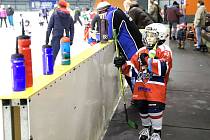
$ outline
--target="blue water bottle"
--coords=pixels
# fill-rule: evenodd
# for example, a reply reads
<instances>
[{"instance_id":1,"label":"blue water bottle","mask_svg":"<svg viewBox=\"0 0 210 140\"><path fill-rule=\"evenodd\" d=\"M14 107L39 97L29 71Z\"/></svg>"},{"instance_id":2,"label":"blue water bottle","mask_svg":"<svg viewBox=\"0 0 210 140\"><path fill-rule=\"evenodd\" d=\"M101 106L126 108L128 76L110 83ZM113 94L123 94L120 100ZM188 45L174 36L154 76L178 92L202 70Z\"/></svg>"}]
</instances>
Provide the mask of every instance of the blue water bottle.
<instances>
[{"instance_id":1,"label":"blue water bottle","mask_svg":"<svg viewBox=\"0 0 210 140\"><path fill-rule=\"evenodd\" d=\"M96 34L96 42L100 42L100 33L98 31Z\"/></svg>"},{"instance_id":2,"label":"blue water bottle","mask_svg":"<svg viewBox=\"0 0 210 140\"><path fill-rule=\"evenodd\" d=\"M16 37L16 54L13 54L11 57L12 69L13 91L24 91L26 88L26 77L25 70L24 57L23 55L18 53L18 42Z\"/></svg>"},{"instance_id":3,"label":"blue water bottle","mask_svg":"<svg viewBox=\"0 0 210 140\"><path fill-rule=\"evenodd\" d=\"M43 45L42 48L42 53L43 67L43 74L45 75L49 75L53 74L54 70L53 55L52 46L48 45Z\"/></svg>"},{"instance_id":4,"label":"blue water bottle","mask_svg":"<svg viewBox=\"0 0 210 140\"><path fill-rule=\"evenodd\" d=\"M70 52L70 39L67 37L62 37L60 42L60 46L61 50L62 60L61 64L64 65L70 65L71 61Z\"/></svg>"}]
</instances>

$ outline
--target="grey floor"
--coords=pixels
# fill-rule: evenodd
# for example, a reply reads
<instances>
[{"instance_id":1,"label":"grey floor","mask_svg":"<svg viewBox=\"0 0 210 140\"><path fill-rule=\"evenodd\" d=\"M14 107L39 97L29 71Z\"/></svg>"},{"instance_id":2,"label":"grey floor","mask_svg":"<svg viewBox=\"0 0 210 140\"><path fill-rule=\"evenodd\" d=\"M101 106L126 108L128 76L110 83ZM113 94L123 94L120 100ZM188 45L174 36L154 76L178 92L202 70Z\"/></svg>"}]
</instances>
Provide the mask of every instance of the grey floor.
<instances>
[{"instance_id":1,"label":"grey floor","mask_svg":"<svg viewBox=\"0 0 210 140\"><path fill-rule=\"evenodd\" d=\"M164 115L162 136L162 140L210 140L210 57L209 53L197 52L193 51L193 46L192 42L188 41L186 43L185 49L181 50L176 47L177 45L175 41L170 41L170 46L173 52L173 68L170 76L170 80L168 85L167 98L167 104L166 109ZM121 101L114 115L107 131L105 135L104 140L138 140L138 133L141 127L137 130L128 127L125 121L124 111L122 102ZM127 94L128 102L127 104L128 108L129 118L136 121L140 126L141 124L140 119L135 109L130 106L130 93Z\"/></svg>"}]
</instances>

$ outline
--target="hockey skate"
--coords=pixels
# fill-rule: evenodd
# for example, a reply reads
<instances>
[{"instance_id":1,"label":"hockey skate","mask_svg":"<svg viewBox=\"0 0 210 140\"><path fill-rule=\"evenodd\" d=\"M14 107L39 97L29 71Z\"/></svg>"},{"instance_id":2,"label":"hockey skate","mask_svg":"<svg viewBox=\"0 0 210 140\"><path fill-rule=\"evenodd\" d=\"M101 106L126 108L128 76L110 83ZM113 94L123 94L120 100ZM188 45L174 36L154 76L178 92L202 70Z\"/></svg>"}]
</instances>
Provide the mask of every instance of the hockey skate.
<instances>
[{"instance_id":1,"label":"hockey skate","mask_svg":"<svg viewBox=\"0 0 210 140\"><path fill-rule=\"evenodd\" d=\"M159 133L153 133L151 137L150 136L150 140L161 140Z\"/></svg>"},{"instance_id":2,"label":"hockey skate","mask_svg":"<svg viewBox=\"0 0 210 140\"><path fill-rule=\"evenodd\" d=\"M139 133L139 140L149 140L150 136L150 133L148 128L146 128L142 129Z\"/></svg>"}]
</instances>

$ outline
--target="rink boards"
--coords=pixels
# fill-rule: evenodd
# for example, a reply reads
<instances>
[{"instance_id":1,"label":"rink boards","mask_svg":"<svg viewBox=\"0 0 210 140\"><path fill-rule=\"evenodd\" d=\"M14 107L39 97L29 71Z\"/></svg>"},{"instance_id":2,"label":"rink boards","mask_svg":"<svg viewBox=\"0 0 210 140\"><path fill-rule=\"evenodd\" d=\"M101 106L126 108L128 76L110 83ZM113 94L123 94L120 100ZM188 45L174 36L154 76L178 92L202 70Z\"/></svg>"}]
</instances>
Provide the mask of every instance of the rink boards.
<instances>
[{"instance_id":1,"label":"rink boards","mask_svg":"<svg viewBox=\"0 0 210 140\"><path fill-rule=\"evenodd\" d=\"M28 88L26 91L12 94L5 96L0 96L2 103L3 125L3 130L4 138L0 138L6 140L44 140L48 139L55 140L99 140L103 136L119 100L119 88L117 70L113 65L113 59L115 48L111 40L108 44L98 44L86 50L74 58L72 58L71 65L67 66L56 66L54 75L40 76L34 80L34 84L32 88Z\"/></svg>"}]
</instances>

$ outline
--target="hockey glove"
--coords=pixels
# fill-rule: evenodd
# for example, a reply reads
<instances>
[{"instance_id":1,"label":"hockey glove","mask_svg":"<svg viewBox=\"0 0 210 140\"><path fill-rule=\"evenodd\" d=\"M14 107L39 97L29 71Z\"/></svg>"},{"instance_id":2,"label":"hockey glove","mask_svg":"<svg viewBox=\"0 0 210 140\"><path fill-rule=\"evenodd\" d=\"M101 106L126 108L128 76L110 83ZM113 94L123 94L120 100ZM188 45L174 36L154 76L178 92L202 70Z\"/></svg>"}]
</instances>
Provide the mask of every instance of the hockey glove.
<instances>
[{"instance_id":1,"label":"hockey glove","mask_svg":"<svg viewBox=\"0 0 210 140\"><path fill-rule=\"evenodd\" d=\"M120 57L115 57L114 60L115 67L119 68L120 67L126 63L126 59L122 56L118 56Z\"/></svg>"},{"instance_id":2,"label":"hockey glove","mask_svg":"<svg viewBox=\"0 0 210 140\"><path fill-rule=\"evenodd\" d=\"M143 66L147 65L147 61L149 56L147 55L149 54L143 53L141 54L140 55L140 59L141 63Z\"/></svg>"}]
</instances>

